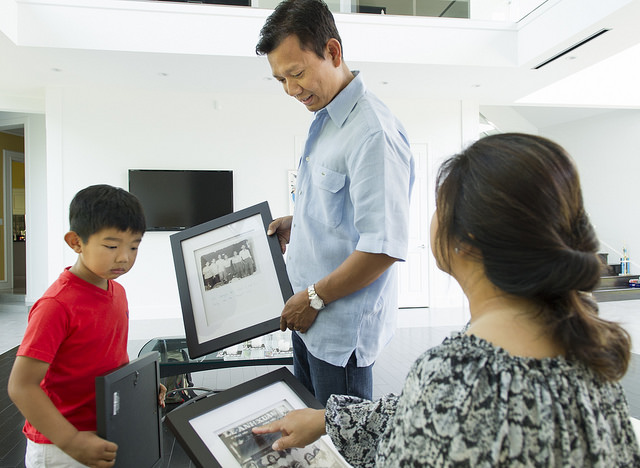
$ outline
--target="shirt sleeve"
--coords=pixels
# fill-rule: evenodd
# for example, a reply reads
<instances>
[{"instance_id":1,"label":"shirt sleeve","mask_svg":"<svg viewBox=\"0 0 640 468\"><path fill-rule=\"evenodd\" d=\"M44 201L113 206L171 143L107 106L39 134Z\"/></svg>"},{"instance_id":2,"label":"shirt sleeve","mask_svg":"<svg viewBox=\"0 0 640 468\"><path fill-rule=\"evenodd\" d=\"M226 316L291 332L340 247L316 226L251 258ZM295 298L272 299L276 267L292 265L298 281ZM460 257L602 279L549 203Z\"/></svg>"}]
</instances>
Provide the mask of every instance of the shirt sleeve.
<instances>
[{"instance_id":1,"label":"shirt sleeve","mask_svg":"<svg viewBox=\"0 0 640 468\"><path fill-rule=\"evenodd\" d=\"M360 236L356 249L364 252L375 253L383 253L400 260L405 260L408 246L409 218L409 203L414 174L412 157L408 144L399 136L392 138L382 129L368 136L349 161L350 193L354 208L354 225Z\"/></svg>"},{"instance_id":2,"label":"shirt sleeve","mask_svg":"<svg viewBox=\"0 0 640 468\"><path fill-rule=\"evenodd\" d=\"M398 397L391 393L374 402L344 395L332 395L327 402L325 421L327 433L338 450L349 464L361 467L374 467L379 442L388 427L395 414Z\"/></svg>"},{"instance_id":3,"label":"shirt sleeve","mask_svg":"<svg viewBox=\"0 0 640 468\"><path fill-rule=\"evenodd\" d=\"M52 363L57 351L67 334L67 316L65 308L55 299L45 298L38 301L32 308L29 314L28 322L24 337L16 355L29 357L43 361L48 363Z\"/></svg>"}]
</instances>

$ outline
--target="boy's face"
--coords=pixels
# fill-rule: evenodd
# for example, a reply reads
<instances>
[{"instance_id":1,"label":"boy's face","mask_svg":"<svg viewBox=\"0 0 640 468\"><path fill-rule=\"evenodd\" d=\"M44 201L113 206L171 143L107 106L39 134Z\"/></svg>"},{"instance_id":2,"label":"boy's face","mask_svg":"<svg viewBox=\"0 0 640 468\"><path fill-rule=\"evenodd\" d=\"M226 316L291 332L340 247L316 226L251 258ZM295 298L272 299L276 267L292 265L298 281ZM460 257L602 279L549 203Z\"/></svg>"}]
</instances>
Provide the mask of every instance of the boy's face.
<instances>
[{"instance_id":1,"label":"boy's face","mask_svg":"<svg viewBox=\"0 0 640 468\"><path fill-rule=\"evenodd\" d=\"M139 245L142 239L142 232L121 231L115 228L105 228L91 235L85 243L76 233L71 232L71 242L67 238L67 242L78 254L78 259L75 265L71 268L71 272L82 279L100 287L106 288L107 280L115 279L128 272L134 264L137 256Z\"/></svg>"}]
</instances>

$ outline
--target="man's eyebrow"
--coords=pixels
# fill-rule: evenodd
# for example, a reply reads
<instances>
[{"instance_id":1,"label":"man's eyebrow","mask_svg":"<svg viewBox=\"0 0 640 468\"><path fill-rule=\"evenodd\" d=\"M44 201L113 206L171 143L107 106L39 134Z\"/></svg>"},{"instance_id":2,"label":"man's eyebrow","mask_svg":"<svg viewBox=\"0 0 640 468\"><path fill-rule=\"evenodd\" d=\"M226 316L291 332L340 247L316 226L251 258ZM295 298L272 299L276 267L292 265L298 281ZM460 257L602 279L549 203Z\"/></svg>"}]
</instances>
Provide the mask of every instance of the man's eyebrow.
<instances>
[{"instance_id":1,"label":"man's eyebrow","mask_svg":"<svg viewBox=\"0 0 640 468\"><path fill-rule=\"evenodd\" d=\"M282 75L276 74L274 72L273 76L275 79L283 77L283 75L292 75L294 70L300 70L300 71L304 68L303 65L299 64L294 64L284 70L283 69Z\"/></svg>"}]
</instances>

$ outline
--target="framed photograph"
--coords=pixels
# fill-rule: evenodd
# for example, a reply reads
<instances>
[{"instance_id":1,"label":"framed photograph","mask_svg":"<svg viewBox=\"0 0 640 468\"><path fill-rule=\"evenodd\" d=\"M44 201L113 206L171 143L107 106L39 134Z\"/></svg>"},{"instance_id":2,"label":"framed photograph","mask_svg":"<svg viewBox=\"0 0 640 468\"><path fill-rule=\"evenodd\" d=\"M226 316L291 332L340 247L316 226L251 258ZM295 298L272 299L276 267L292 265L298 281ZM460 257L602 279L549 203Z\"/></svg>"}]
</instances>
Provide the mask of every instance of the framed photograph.
<instances>
[{"instance_id":1,"label":"framed photograph","mask_svg":"<svg viewBox=\"0 0 640 468\"><path fill-rule=\"evenodd\" d=\"M115 467L131 467L150 468L160 466L162 459L162 439L161 410L158 404L159 380L159 353L152 352L131 361L127 364L101 377L97 377L95 382L96 390L97 432L99 436L117 444L118 448Z\"/></svg>"},{"instance_id":2,"label":"framed photograph","mask_svg":"<svg viewBox=\"0 0 640 468\"><path fill-rule=\"evenodd\" d=\"M254 435L251 429L283 417L288 411L309 407L321 410L322 406L311 394L286 368L281 368L225 391L176 409L167 415L166 422L194 463L200 467L248 468L269 467L290 467L299 466L325 468L340 468L349 467L334 447L329 437L325 436L306 447L275 451L271 448L274 441L281 437L281 433Z\"/></svg>"},{"instance_id":3,"label":"framed photograph","mask_svg":"<svg viewBox=\"0 0 640 468\"><path fill-rule=\"evenodd\" d=\"M282 309L292 293L279 243L276 237L266 235L267 227L272 220L268 202L264 202L171 235L170 240L174 261L188 349L191 358L200 357L259 336L278 330Z\"/></svg>"}]
</instances>

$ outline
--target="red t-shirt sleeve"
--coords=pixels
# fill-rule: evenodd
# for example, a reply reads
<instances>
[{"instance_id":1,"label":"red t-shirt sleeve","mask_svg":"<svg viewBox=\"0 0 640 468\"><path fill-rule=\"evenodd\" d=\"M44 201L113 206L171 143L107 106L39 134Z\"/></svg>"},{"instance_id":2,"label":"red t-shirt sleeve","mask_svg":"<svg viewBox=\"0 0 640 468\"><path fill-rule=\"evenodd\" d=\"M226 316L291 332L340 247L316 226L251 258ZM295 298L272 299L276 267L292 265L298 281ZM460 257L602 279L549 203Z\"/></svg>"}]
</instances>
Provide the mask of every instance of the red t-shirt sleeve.
<instances>
[{"instance_id":1,"label":"red t-shirt sleeve","mask_svg":"<svg viewBox=\"0 0 640 468\"><path fill-rule=\"evenodd\" d=\"M60 345L69 332L69 320L66 308L54 298L43 298L35 303L29 314L28 324L21 344L16 355L29 357L43 361L48 363L52 362Z\"/></svg>"}]
</instances>

